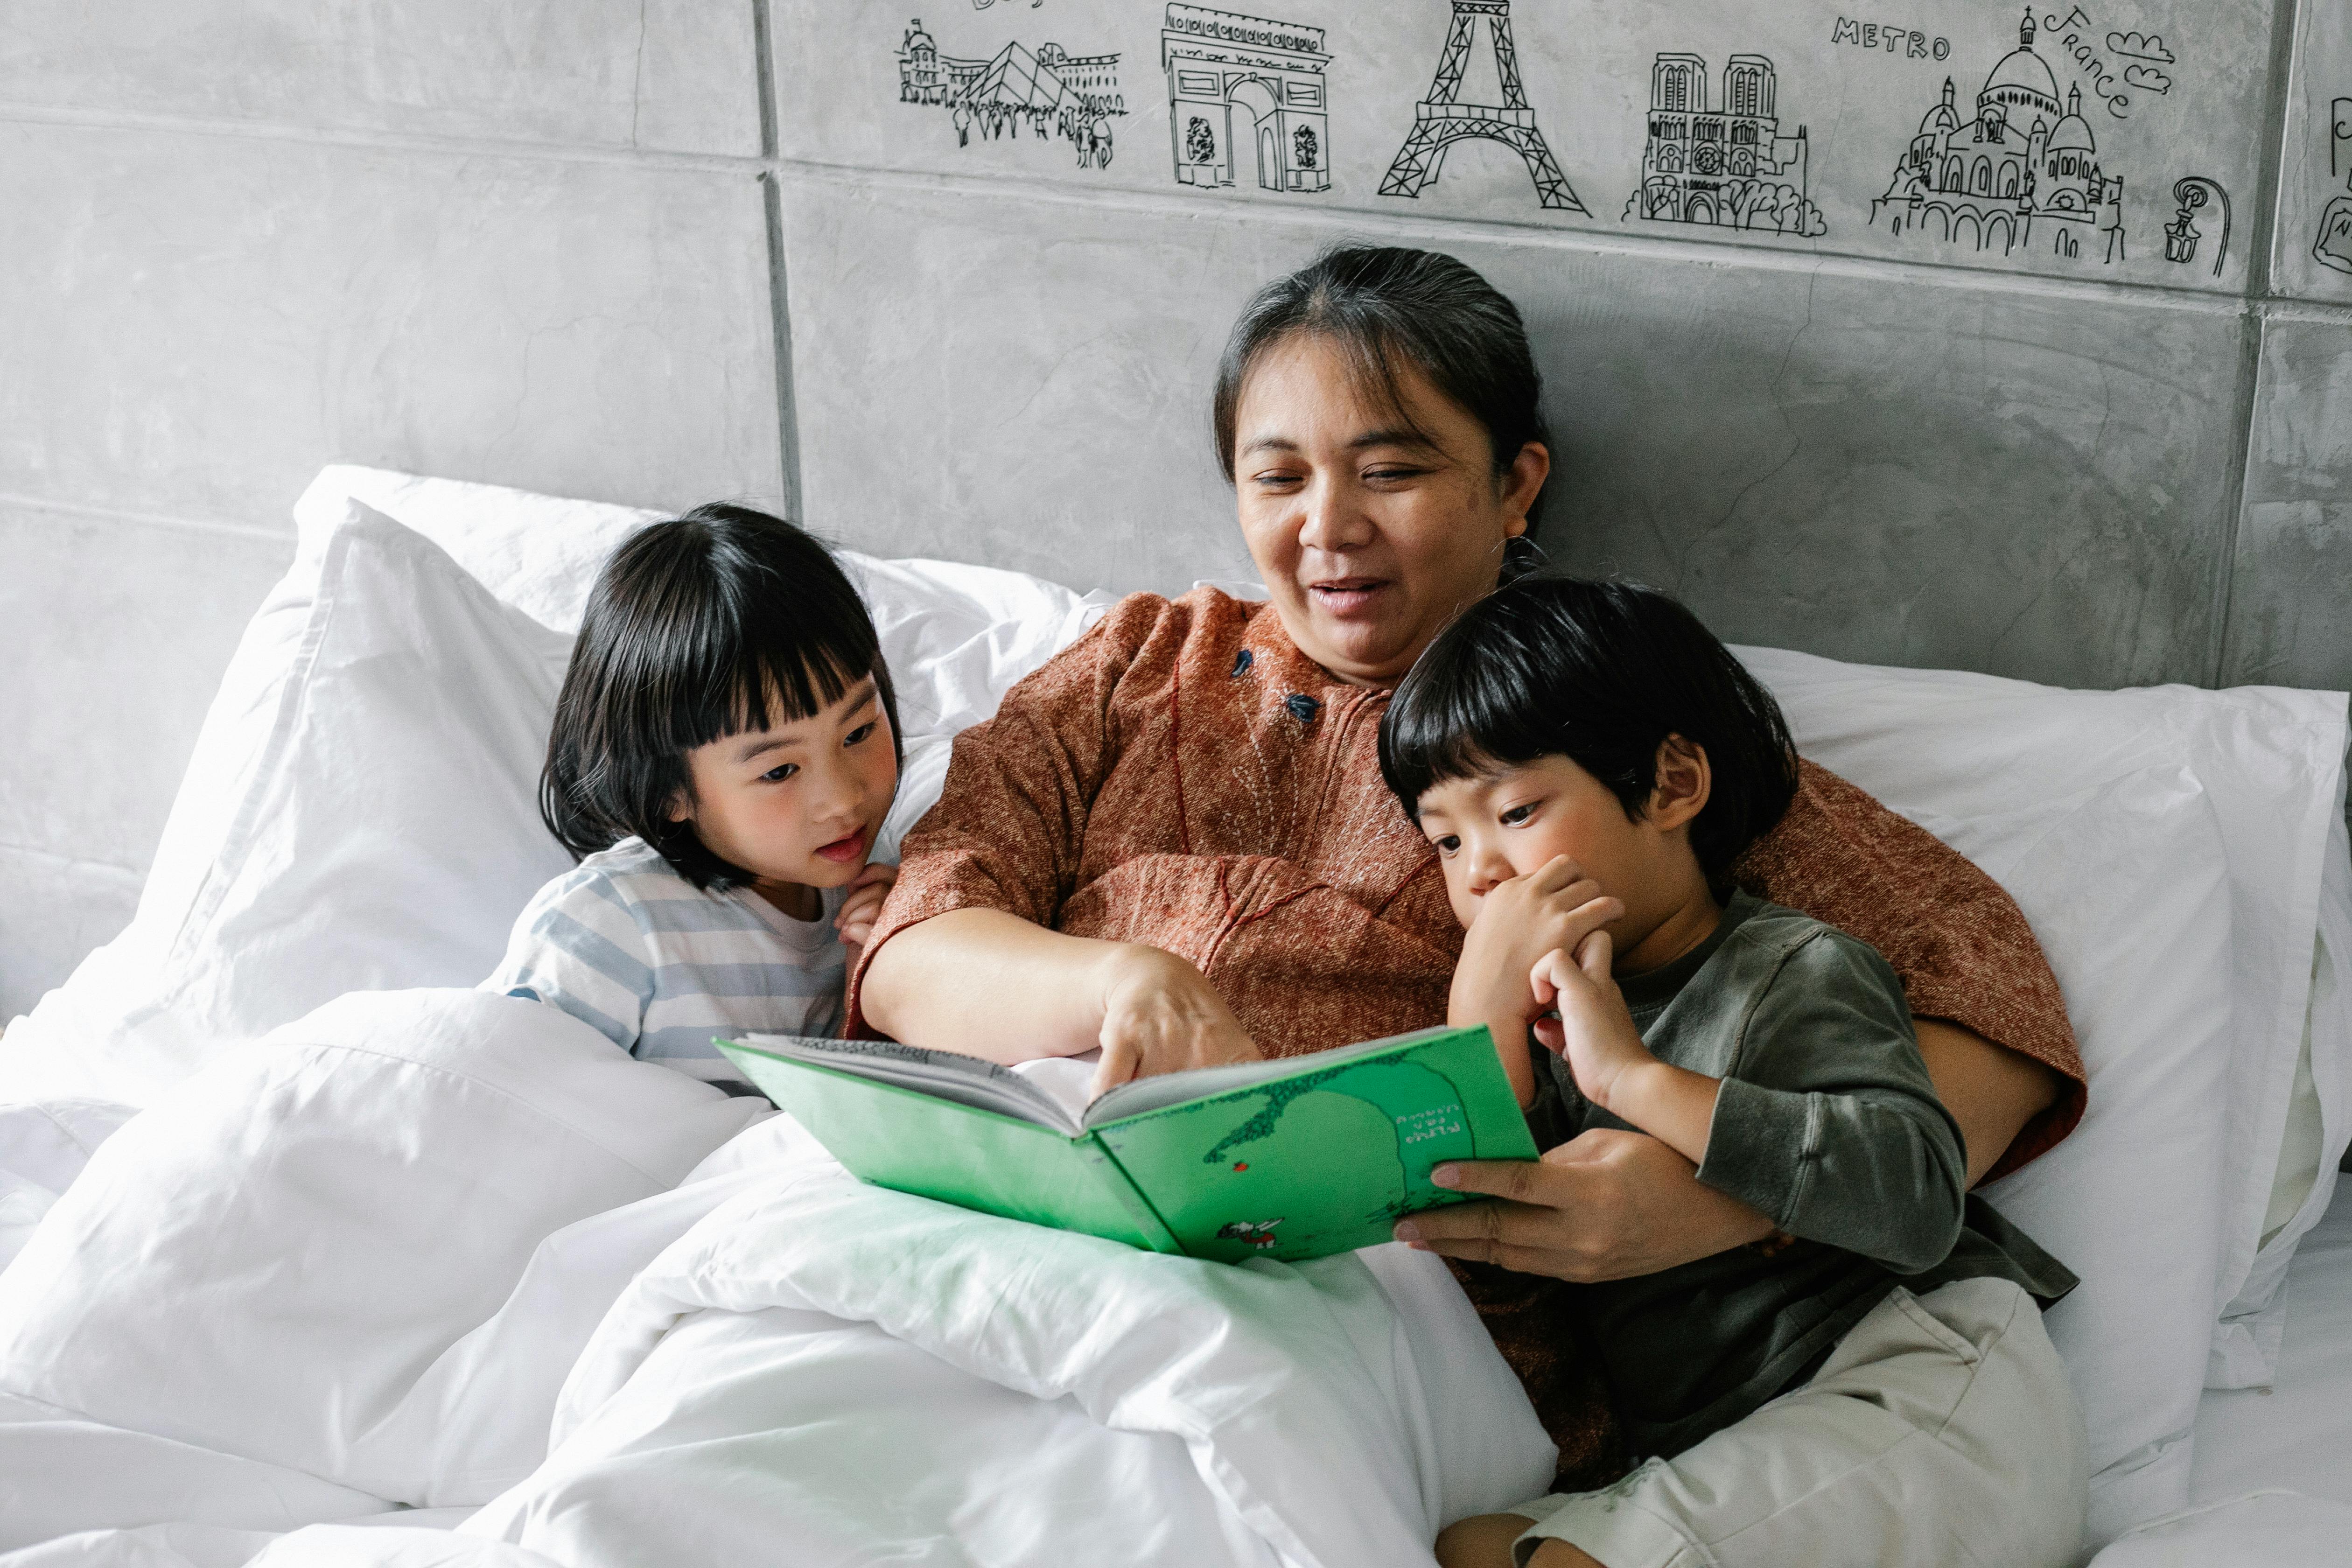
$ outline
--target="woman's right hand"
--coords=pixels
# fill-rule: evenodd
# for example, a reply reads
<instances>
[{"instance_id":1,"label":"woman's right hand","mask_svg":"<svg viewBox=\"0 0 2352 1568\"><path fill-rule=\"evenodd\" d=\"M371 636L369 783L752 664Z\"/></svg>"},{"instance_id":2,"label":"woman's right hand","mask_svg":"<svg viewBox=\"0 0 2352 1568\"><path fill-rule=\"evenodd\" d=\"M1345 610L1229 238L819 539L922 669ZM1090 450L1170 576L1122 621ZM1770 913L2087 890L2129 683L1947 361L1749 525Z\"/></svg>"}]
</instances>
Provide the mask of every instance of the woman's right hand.
<instances>
[{"instance_id":1,"label":"woman's right hand","mask_svg":"<svg viewBox=\"0 0 2352 1568\"><path fill-rule=\"evenodd\" d=\"M1193 964L1164 950L1139 943L1119 943L1103 963L1099 1064L1093 1088L1096 1094L1133 1079L1195 1068L1258 1060L1263 1057L1229 1007Z\"/></svg>"}]
</instances>

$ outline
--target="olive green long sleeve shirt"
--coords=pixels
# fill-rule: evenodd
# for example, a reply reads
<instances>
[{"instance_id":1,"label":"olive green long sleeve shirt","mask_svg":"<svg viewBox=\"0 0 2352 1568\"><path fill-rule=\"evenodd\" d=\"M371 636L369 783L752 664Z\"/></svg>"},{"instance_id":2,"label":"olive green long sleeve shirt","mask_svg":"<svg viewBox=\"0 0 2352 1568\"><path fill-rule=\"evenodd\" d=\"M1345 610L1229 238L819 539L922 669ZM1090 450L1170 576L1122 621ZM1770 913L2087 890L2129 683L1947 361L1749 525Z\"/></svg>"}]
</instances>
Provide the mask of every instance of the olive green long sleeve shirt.
<instances>
[{"instance_id":1,"label":"olive green long sleeve shirt","mask_svg":"<svg viewBox=\"0 0 2352 1568\"><path fill-rule=\"evenodd\" d=\"M1620 988L1651 1052L1670 1064L1721 1080L1698 1180L1765 1213L1784 1237L1640 1278L1576 1287L1576 1319L1589 1352L1601 1359L1634 1454L1672 1455L1735 1421L1811 1374L1847 1331L1901 1283L1918 1292L1960 1279L1991 1275L2011 1279L2047 1305L2074 1288L2074 1277L1983 1203L1968 1197L1962 1134L1934 1092L1897 976L1875 950L1826 924L1744 893L1735 894L1717 931L1696 950L1657 971L1620 978ZM1593 1127L1629 1126L1582 1100L1564 1062L1542 1052L1549 1079L1528 1118L1547 1147Z\"/></svg>"}]
</instances>

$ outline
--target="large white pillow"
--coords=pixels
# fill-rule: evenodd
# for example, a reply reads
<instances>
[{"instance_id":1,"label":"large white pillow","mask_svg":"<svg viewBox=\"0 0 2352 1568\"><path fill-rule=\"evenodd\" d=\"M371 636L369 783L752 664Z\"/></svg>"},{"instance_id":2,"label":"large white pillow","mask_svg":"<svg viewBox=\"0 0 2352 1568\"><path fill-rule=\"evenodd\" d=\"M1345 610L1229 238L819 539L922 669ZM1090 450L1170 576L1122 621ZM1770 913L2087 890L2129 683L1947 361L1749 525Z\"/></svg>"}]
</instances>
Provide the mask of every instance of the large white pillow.
<instances>
[{"instance_id":1,"label":"large white pillow","mask_svg":"<svg viewBox=\"0 0 2352 1568\"><path fill-rule=\"evenodd\" d=\"M226 1047L254 1038L348 991L475 984L492 969L515 917L536 889L571 864L536 815L536 778L570 641L495 598L425 537L353 502L337 527L305 530L296 565L256 618L206 724L133 924L9 1030L0 1049L0 1100L79 1095L143 1105Z\"/></svg>"},{"instance_id":2,"label":"large white pillow","mask_svg":"<svg viewBox=\"0 0 2352 1568\"><path fill-rule=\"evenodd\" d=\"M2155 766L2189 766L2206 788L2229 862L2231 1023L2222 1243L2209 1378L2216 1387L2267 1382L2275 1358L2275 1333L2257 1336L2259 1321L2284 1302L2276 1292L2294 1247L2325 1206L2314 1201L2265 1244L2265 1217L2288 1122L2310 994L2315 936L2330 835L2341 826L2347 735L2345 694L2262 687L2213 691L2174 686L2108 692L2065 690L1981 675L1853 666L1783 649L1736 649L1784 705L1801 751L1907 816L1984 816L2025 809ZM2314 1064L2329 1087L2321 1105L2326 1161L2331 1165L2352 1140L2352 1098L2332 1064Z\"/></svg>"},{"instance_id":3,"label":"large white pillow","mask_svg":"<svg viewBox=\"0 0 2352 1568\"><path fill-rule=\"evenodd\" d=\"M2032 924L2059 979L2090 1078L2087 1110L2074 1133L2038 1161L1985 1189L1986 1197L2079 1275L2083 1283L2045 1319L2085 1413L2092 1472L2090 1532L2094 1543L2188 1501L2192 1427L2204 1378L2221 1236L2224 1125L2212 1110L2226 1088L2231 1020L2228 869L2208 795L2192 773L2178 766L2147 769L2071 796L2011 812L1961 819L1923 814L1921 823L2002 883Z\"/></svg>"},{"instance_id":4,"label":"large white pillow","mask_svg":"<svg viewBox=\"0 0 2352 1568\"><path fill-rule=\"evenodd\" d=\"M1086 594L1017 572L931 560L886 560L843 549L835 552L869 605L900 698L901 718L909 737L948 736L988 716L1009 686L1080 634L1116 597L1106 592ZM295 505L300 528L323 532L340 521L350 500L359 500L432 540L484 588L552 630L576 635L593 581L613 549L662 513L348 465L325 468Z\"/></svg>"}]
</instances>

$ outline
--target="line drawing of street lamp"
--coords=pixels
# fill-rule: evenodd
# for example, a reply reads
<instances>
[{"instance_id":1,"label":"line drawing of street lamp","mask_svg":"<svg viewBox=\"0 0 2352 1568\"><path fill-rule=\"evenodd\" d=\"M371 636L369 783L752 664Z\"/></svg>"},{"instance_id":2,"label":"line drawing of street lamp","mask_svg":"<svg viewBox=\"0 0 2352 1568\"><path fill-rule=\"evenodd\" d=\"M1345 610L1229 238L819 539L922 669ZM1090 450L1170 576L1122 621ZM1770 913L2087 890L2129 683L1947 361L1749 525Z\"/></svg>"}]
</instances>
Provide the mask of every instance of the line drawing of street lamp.
<instances>
[{"instance_id":1,"label":"line drawing of street lamp","mask_svg":"<svg viewBox=\"0 0 2352 1568\"><path fill-rule=\"evenodd\" d=\"M2221 211L2221 230L2211 272L2216 279L2221 275L2228 248L2231 222L2230 199L2224 187L2209 177L2191 175L2177 181L2171 192L2179 206L2174 223L2165 229L2167 259L2179 265L2193 261L2202 233L2194 226L2192 214L2218 196Z\"/></svg>"}]
</instances>

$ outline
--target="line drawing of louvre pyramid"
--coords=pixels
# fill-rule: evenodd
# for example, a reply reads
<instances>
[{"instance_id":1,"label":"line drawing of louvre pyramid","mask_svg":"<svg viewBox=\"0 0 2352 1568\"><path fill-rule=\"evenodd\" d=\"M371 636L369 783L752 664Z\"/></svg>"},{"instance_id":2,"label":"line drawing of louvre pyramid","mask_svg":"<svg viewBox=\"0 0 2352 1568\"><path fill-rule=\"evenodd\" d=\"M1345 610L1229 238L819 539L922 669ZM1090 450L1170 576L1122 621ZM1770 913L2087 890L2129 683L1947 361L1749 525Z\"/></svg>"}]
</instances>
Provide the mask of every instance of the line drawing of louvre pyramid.
<instances>
[{"instance_id":1,"label":"line drawing of louvre pyramid","mask_svg":"<svg viewBox=\"0 0 2352 1568\"><path fill-rule=\"evenodd\" d=\"M1068 90L1059 77L1017 41L1009 43L993 58L965 95L973 103L1053 110L1058 108Z\"/></svg>"}]
</instances>

